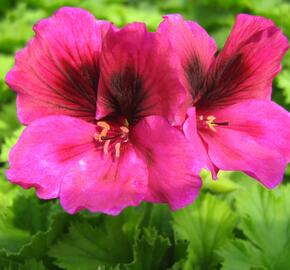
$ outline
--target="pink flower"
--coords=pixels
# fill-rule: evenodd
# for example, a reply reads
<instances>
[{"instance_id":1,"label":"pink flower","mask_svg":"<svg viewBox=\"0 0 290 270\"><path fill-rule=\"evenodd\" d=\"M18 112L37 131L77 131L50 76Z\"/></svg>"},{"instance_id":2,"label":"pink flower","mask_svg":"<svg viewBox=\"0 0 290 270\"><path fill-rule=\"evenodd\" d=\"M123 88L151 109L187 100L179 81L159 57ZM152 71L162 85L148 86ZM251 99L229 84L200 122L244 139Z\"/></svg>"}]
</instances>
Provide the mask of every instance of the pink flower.
<instances>
[{"instance_id":1,"label":"pink flower","mask_svg":"<svg viewBox=\"0 0 290 270\"><path fill-rule=\"evenodd\" d=\"M86 11L75 8L63 8L50 18L39 22L35 27L36 37L30 41L27 47L17 54L15 67L8 73L6 80L9 85L17 94L17 102L18 114L21 122L28 125L9 155L10 168L7 173L9 180L26 188L35 187L38 197L45 199L59 198L63 208L71 214L84 208L115 215L128 205L137 205L143 200L154 202L168 203L172 209L177 209L193 201L200 187L200 179L196 176L199 168L193 166L192 147L181 132L170 124L179 105L184 99L183 89L174 73L175 58L170 53L169 43L163 41L159 34L148 32L144 24L134 23L119 30L108 22L98 21Z\"/></svg>"},{"instance_id":2,"label":"pink flower","mask_svg":"<svg viewBox=\"0 0 290 270\"><path fill-rule=\"evenodd\" d=\"M257 179L268 188L273 188L282 180L284 171L290 157L290 148L289 144L290 132L290 114L281 107L270 100L271 96L272 81L281 68L281 59L289 47L287 39L271 20L260 17L240 14L237 18L233 29L222 51L215 57L217 49L214 41L197 23L186 21L179 15L166 16L157 31L169 39L180 60L178 71L180 79L188 93L187 99L176 119L181 124L187 112L187 118L183 124L184 133L191 141L199 155L202 165L211 170L215 178L218 169L229 170L239 170Z\"/></svg>"}]
</instances>

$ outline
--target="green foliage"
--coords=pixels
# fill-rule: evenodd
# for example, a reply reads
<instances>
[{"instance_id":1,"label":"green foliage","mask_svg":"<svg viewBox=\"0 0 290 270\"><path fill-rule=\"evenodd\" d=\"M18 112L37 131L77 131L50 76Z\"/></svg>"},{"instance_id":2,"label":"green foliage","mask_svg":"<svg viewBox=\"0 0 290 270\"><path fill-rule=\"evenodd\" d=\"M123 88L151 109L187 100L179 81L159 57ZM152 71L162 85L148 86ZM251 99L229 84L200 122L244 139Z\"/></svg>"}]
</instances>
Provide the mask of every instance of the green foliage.
<instances>
[{"instance_id":1,"label":"green foliage","mask_svg":"<svg viewBox=\"0 0 290 270\"><path fill-rule=\"evenodd\" d=\"M46 15L43 11L39 10L30 10L26 8L25 4L20 3L15 9L9 10L5 15L5 19L0 22L1 35L0 38L0 49L2 53L13 53L15 50L24 46L28 39L32 37L33 33L31 26L38 21L38 20Z\"/></svg>"},{"instance_id":2,"label":"green foliage","mask_svg":"<svg viewBox=\"0 0 290 270\"><path fill-rule=\"evenodd\" d=\"M133 247L134 251L134 261L125 267L125 269L130 270L142 270L161 269L162 261L168 249L171 245L169 239L158 234L156 228L145 228L143 234L136 241Z\"/></svg>"},{"instance_id":3,"label":"green foliage","mask_svg":"<svg viewBox=\"0 0 290 270\"><path fill-rule=\"evenodd\" d=\"M116 224L110 224L109 218L106 217L104 224L97 226L93 226L85 222L76 222L72 223L68 234L50 250L50 255L57 259L56 264L61 267L66 269L77 270L82 269L93 270L103 266L113 266L119 263L128 263L132 259L131 246L129 241L122 229L122 224L116 222Z\"/></svg>"},{"instance_id":4,"label":"green foliage","mask_svg":"<svg viewBox=\"0 0 290 270\"><path fill-rule=\"evenodd\" d=\"M287 106L288 108L290 105L290 69L289 69L282 71L282 72L277 79L277 81L278 87L282 89L283 91L283 96L280 98L283 98L285 103Z\"/></svg>"},{"instance_id":5,"label":"green foliage","mask_svg":"<svg viewBox=\"0 0 290 270\"><path fill-rule=\"evenodd\" d=\"M152 222L150 226L142 225L141 220L147 216L146 206L138 209L127 208L121 215L116 217L104 216L98 216L94 222L89 223L88 220L74 221L71 223L69 231L62 239L52 246L49 252L50 256L56 259L55 264L64 269L73 270L107 269L109 266L113 269L136 270L142 269L146 270L167 268L185 258L185 253L187 245L182 242L173 243L169 236L162 236ZM171 254L176 260L170 260L165 256ZM151 208L150 215L154 214Z\"/></svg>"},{"instance_id":6,"label":"green foliage","mask_svg":"<svg viewBox=\"0 0 290 270\"><path fill-rule=\"evenodd\" d=\"M30 269L37 270L45 270L45 267L43 263L41 262L39 262L35 260L27 260L24 264L20 269L23 270L32 270Z\"/></svg>"},{"instance_id":7,"label":"green foliage","mask_svg":"<svg viewBox=\"0 0 290 270\"><path fill-rule=\"evenodd\" d=\"M127 23L135 21L145 21L151 31L155 30L165 13L181 13L184 17L199 22L216 39L219 49L223 46L232 26L237 13L247 13L265 16L274 20L277 25L281 27L286 35L290 36L290 3L286 0L194 0L170 0L166 1L148 0L17 0L1 0L0 5L0 143L0 269L7 270L102 270L106 269L125 270L161 270L165 269L178 270L205 270L209 269L238 270L290 270L290 186L285 184L273 191L266 190L250 178L240 173L223 172L219 174L219 181L212 182L203 171L204 188L200 197L190 206L174 213L166 205L157 205L143 204L136 208L128 208L119 216L115 217L85 212L72 216L65 213L55 201L40 201L32 190L26 191L9 183L5 177L5 170L8 166L8 154L23 130L16 116L15 95L5 83L5 75L13 65L16 51L24 47L28 40L33 36L32 25L40 19L49 16L62 6L78 6L90 11L98 18L112 21L120 27ZM283 71L277 77L273 86L273 99L287 109L290 110L290 52L283 61ZM290 182L290 168L286 172L285 181Z\"/></svg>"},{"instance_id":8,"label":"green foliage","mask_svg":"<svg viewBox=\"0 0 290 270\"><path fill-rule=\"evenodd\" d=\"M237 209L241 218L240 227L246 239L236 239L228 243L225 247L220 250L220 255L224 256L223 270L231 270L234 261L237 269L250 270L254 266L260 269L278 270L289 270L290 247L290 186L289 184L274 191L270 192L256 185L247 192L242 193L237 199Z\"/></svg>"},{"instance_id":9,"label":"green foliage","mask_svg":"<svg viewBox=\"0 0 290 270\"><path fill-rule=\"evenodd\" d=\"M8 138L8 136L4 138L4 143L2 144L1 149L0 161L5 162L9 161L8 160L9 152L10 150L17 141L24 128L22 127L17 128L19 129L14 130L14 132ZM7 121L2 131L2 134L9 133L11 133L11 129L14 124L12 121L11 121L8 123ZM15 124L17 126L20 124L16 123ZM14 106L13 107L15 110Z\"/></svg>"},{"instance_id":10,"label":"green foliage","mask_svg":"<svg viewBox=\"0 0 290 270\"><path fill-rule=\"evenodd\" d=\"M173 214L173 227L175 230L177 237L181 239L185 239L189 242L188 253L188 259L185 265L185 269L195 269L206 270L215 269L216 265L220 262L220 259L215 252L226 240L232 236L232 231L236 223L236 216L230 208L228 204L207 193L205 196L197 199L195 203L188 207Z\"/></svg>"}]
</instances>

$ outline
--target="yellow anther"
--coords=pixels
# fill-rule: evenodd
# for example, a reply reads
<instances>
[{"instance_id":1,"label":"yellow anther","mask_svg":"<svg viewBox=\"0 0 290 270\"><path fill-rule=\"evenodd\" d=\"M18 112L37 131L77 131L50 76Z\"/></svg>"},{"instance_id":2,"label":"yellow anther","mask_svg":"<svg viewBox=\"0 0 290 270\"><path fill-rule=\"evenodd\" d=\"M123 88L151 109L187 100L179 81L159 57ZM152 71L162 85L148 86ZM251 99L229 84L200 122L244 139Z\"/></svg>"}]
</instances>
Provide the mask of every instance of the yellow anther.
<instances>
[{"instance_id":1,"label":"yellow anther","mask_svg":"<svg viewBox=\"0 0 290 270\"><path fill-rule=\"evenodd\" d=\"M104 145L104 154L108 154L108 150L110 142L110 140L107 140Z\"/></svg>"},{"instance_id":2,"label":"yellow anther","mask_svg":"<svg viewBox=\"0 0 290 270\"><path fill-rule=\"evenodd\" d=\"M201 120L203 120L203 115L200 115L199 118Z\"/></svg>"},{"instance_id":3,"label":"yellow anther","mask_svg":"<svg viewBox=\"0 0 290 270\"><path fill-rule=\"evenodd\" d=\"M97 141L102 141L102 138L106 137L107 134L110 129L110 125L107 123L103 121L99 121L98 123L97 121L97 125L103 128L100 134L99 134L97 139L99 140Z\"/></svg>"},{"instance_id":4,"label":"yellow anther","mask_svg":"<svg viewBox=\"0 0 290 270\"><path fill-rule=\"evenodd\" d=\"M120 158L121 142L119 142L115 144L115 140L122 140L122 143L128 141L128 137L129 129L127 125L129 121L126 121L124 126L119 126L120 130L119 132L113 128L110 136L107 136L111 128L111 127L107 122L103 121L99 121L98 123L97 121L97 125L102 128L100 132L99 133L95 133L94 136L95 140L96 140L103 144L103 151L106 156L109 152L110 152L114 144L116 158ZM113 144L111 148L110 145L111 147L111 142L113 139Z\"/></svg>"},{"instance_id":5,"label":"yellow anther","mask_svg":"<svg viewBox=\"0 0 290 270\"><path fill-rule=\"evenodd\" d=\"M122 132L126 134L129 133L129 129L127 127L123 126L121 126L120 129Z\"/></svg>"},{"instance_id":6,"label":"yellow anther","mask_svg":"<svg viewBox=\"0 0 290 270\"><path fill-rule=\"evenodd\" d=\"M213 127L217 125L214 123L214 120L217 118L213 116L208 116L207 119L206 123L211 130L216 132L216 129Z\"/></svg>"},{"instance_id":7,"label":"yellow anther","mask_svg":"<svg viewBox=\"0 0 290 270\"><path fill-rule=\"evenodd\" d=\"M97 121L97 125L103 128L103 129L110 130L110 126L107 122L103 121L99 121L98 123Z\"/></svg>"},{"instance_id":8,"label":"yellow anther","mask_svg":"<svg viewBox=\"0 0 290 270\"><path fill-rule=\"evenodd\" d=\"M118 159L120 156L120 151L121 143L117 143L115 146L115 155Z\"/></svg>"},{"instance_id":9,"label":"yellow anther","mask_svg":"<svg viewBox=\"0 0 290 270\"><path fill-rule=\"evenodd\" d=\"M103 129L99 135L99 141L103 141L103 138L106 137L106 136L108 132L108 130L107 129Z\"/></svg>"},{"instance_id":10,"label":"yellow anther","mask_svg":"<svg viewBox=\"0 0 290 270\"><path fill-rule=\"evenodd\" d=\"M129 123L127 119L124 120L124 125L127 127L129 127Z\"/></svg>"}]
</instances>

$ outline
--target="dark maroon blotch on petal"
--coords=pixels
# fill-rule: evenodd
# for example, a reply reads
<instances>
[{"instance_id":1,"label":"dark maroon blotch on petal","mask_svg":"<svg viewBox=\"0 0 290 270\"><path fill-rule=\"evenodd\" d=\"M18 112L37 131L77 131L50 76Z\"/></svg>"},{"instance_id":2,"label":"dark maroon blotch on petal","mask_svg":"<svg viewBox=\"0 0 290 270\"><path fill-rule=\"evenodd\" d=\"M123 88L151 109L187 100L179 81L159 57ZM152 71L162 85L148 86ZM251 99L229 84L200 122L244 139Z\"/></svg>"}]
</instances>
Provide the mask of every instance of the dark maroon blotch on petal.
<instances>
[{"instance_id":1,"label":"dark maroon blotch on petal","mask_svg":"<svg viewBox=\"0 0 290 270\"><path fill-rule=\"evenodd\" d=\"M249 96L242 95L245 93L240 91L239 85L244 84L251 75L251 72L248 67L244 59L243 54L237 53L229 58L227 61L218 58L216 62L209 72L207 79L204 85L203 95L198 101L195 105L198 109L222 107L234 103L237 99L237 95L241 99L245 98L246 100ZM247 90L250 91L251 85L246 86L242 89L245 91Z\"/></svg>"},{"instance_id":2,"label":"dark maroon blotch on petal","mask_svg":"<svg viewBox=\"0 0 290 270\"><path fill-rule=\"evenodd\" d=\"M183 67L185 72L185 76L189 84L190 88L190 93L193 99L193 103L196 103L204 93L203 93L205 89L204 86L207 73L202 64L199 56L195 54L193 54L189 59L184 67Z\"/></svg>"},{"instance_id":3,"label":"dark maroon blotch on petal","mask_svg":"<svg viewBox=\"0 0 290 270\"><path fill-rule=\"evenodd\" d=\"M115 115L119 116L123 116L128 121L130 125L136 124L141 118L145 117L144 112L147 108L144 107L143 103L147 98L148 94L145 90L142 78L134 69L128 66L125 70L119 73L112 74L109 82L110 84L105 86L107 87L104 98L106 99L106 103L114 113Z\"/></svg>"},{"instance_id":4,"label":"dark maroon blotch on petal","mask_svg":"<svg viewBox=\"0 0 290 270\"><path fill-rule=\"evenodd\" d=\"M54 106L60 109L67 111L66 115L78 117L90 122L94 122L95 116L96 107L95 106L97 98L97 92L99 77L99 70L95 64L82 62L82 66L76 67L73 66L65 60L61 60L60 63L55 63L56 70L63 76L58 78L55 74L55 83L47 82L43 81L56 97L58 96L62 101L55 104L48 100L43 100L38 97L36 97L40 102L44 102Z\"/></svg>"}]
</instances>

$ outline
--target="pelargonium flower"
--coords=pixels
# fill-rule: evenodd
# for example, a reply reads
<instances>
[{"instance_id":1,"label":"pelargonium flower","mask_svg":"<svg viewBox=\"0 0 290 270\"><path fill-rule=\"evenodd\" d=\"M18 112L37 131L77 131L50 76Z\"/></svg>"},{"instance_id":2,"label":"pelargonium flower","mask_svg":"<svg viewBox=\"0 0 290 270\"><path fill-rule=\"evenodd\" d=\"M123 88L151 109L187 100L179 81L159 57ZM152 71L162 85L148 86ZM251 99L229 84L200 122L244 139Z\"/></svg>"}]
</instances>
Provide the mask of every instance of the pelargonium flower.
<instances>
[{"instance_id":1,"label":"pelargonium flower","mask_svg":"<svg viewBox=\"0 0 290 270\"><path fill-rule=\"evenodd\" d=\"M117 214L126 206L139 204L142 200L167 203L174 209L185 206L194 199L200 187L200 179L196 176L199 167L193 166L192 147L181 131L173 127L170 123L179 105L184 99L183 88L174 73L175 58L170 53L170 46L158 33L149 33L143 23L132 23L119 30L108 22L98 21L86 11L76 8L62 8L49 19L41 20L35 27L36 37L29 42L27 47L17 54L15 67L9 72L6 78L7 83L17 94L17 106L19 118L23 124L28 124L16 145L11 150L9 158L10 168L7 173L9 180L26 188L34 187L39 197L45 199L59 198L62 205L67 212L73 213L84 208L111 214Z\"/></svg>"},{"instance_id":2,"label":"pelargonium flower","mask_svg":"<svg viewBox=\"0 0 290 270\"><path fill-rule=\"evenodd\" d=\"M281 68L281 59L289 47L287 39L271 20L260 17L241 14L237 18L232 31L223 49L216 56L217 50L215 42L197 23L186 21L179 15L170 15L165 17L158 30L163 36L168 38L180 60L178 71L180 79L188 93L187 99L177 117L177 121L182 122L187 109L187 118L182 126L186 135L191 141L199 155L203 166L211 170L215 179L218 169L242 171L258 180L268 188L273 188L282 180L283 174L290 157L289 139L290 135L290 120L289 113L271 100L272 81Z\"/></svg>"}]
</instances>

